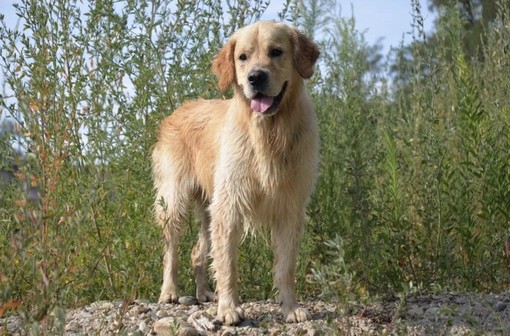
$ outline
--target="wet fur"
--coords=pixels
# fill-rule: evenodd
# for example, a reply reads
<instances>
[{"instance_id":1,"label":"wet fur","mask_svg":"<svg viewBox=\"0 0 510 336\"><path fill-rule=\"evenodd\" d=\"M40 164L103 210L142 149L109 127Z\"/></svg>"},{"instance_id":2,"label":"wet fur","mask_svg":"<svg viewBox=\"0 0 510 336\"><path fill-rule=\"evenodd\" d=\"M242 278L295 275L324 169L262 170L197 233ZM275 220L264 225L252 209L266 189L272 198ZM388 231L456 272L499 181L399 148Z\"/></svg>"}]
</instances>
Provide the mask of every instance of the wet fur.
<instances>
[{"instance_id":1,"label":"wet fur","mask_svg":"<svg viewBox=\"0 0 510 336\"><path fill-rule=\"evenodd\" d=\"M305 219L305 207L315 182L318 162L318 134L316 118L302 79L313 75L313 66L319 54L315 44L296 30L280 23L260 22L237 31L215 57L212 68L218 79L219 88L224 91L232 86L234 94L231 100L200 100L186 103L161 122L157 141L152 156L156 196L155 210L157 223L163 228L166 245L163 281L159 302L175 302L178 298L177 278L178 256L178 244L183 220L192 205L202 221L198 241L192 252L192 260L197 288L197 298L202 301L214 300L215 296L209 288L207 278L207 257L211 252L218 304L218 319L227 324L236 324L244 317L237 291L237 269L238 249L243 231L265 227L271 232L271 243L275 256L274 276L285 319L290 322L303 321L311 316L297 304L294 291L296 257ZM275 115L263 116L251 110L249 99L246 95L250 90L246 81L247 73L254 68L265 68L270 74L269 92L277 92L287 82L287 89ZM284 56L280 58L268 57L268 49L275 45L283 49ZM240 65L239 53L249 51L249 59Z\"/></svg>"}]
</instances>

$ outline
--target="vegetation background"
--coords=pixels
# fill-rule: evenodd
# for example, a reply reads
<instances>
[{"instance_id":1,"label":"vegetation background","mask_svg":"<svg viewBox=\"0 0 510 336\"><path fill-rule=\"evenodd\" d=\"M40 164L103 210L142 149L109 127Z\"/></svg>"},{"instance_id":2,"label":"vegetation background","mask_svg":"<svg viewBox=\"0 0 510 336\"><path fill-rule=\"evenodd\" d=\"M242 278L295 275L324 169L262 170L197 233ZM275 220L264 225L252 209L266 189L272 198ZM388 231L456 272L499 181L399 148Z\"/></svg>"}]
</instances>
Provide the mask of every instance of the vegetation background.
<instances>
[{"instance_id":1,"label":"vegetation background","mask_svg":"<svg viewBox=\"0 0 510 336\"><path fill-rule=\"evenodd\" d=\"M278 17L297 26L321 44L321 63L309 83L320 123L322 141L320 176L308 213L308 222L299 260L298 285L302 299L320 296L343 303L350 299L371 300L381 296L413 290L498 291L509 290L510 235L510 2L473 0L431 1L430 6L438 13L435 32L425 37L420 2L413 0L413 43L381 56L356 28L356 20L336 15L334 0L287 0ZM4 77L1 92L2 122L0 136L0 316L16 312L25 318L28 326L43 333L64 316L65 309L102 299L156 299L161 284L162 234L152 221L153 192L150 171L150 154L157 123L186 99L216 97L220 95L209 69L213 55L235 29L257 20L269 3L261 0L224 1L114 0L21 0L15 7L20 24L9 28L0 16L0 68ZM240 264L241 296L246 300L273 298L271 251L263 240L249 237L243 243ZM183 238L180 280L184 294L195 292L188 258L198 230L189 217L187 235Z\"/></svg>"}]
</instances>

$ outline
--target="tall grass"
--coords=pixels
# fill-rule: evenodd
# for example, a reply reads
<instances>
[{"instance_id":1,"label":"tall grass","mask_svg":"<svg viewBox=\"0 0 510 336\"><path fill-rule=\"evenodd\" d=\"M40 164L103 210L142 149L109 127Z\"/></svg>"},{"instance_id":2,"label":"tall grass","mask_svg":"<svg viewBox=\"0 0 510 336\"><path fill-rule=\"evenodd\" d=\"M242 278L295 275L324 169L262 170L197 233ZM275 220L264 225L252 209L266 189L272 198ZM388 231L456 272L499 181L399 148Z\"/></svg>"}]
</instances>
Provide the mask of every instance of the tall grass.
<instances>
[{"instance_id":1,"label":"tall grass","mask_svg":"<svg viewBox=\"0 0 510 336\"><path fill-rule=\"evenodd\" d=\"M485 59L467 59L462 48L463 22L456 8L451 7L440 13L436 47L426 47L420 5L414 1L414 43L398 54L400 70L390 83L370 70L370 64L361 56L369 50L353 19L339 19L330 24L331 34L323 51L323 70L315 99L321 124L322 146L322 160L321 175L312 205L311 232L316 242L327 240L330 249L344 255L335 274L330 265L335 259L323 253L324 245L316 245L317 258L325 264L324 272L331 277L345 278L346 269L353 276L348 287L357 295L378 294L405 290L409 288L461 290L507 290L509 282L508 256L504 255L509 233L509 197L508 96L508 53L508 6L501 5L499 19L487 28L488 41L481 47ZM331 239L338 233L343 239L340 245Z\"/></svg>"},{"instance_id":2,"label":"tall grass","mask_svg":"<svg viewBox=\"0 0 510 336\"><path fill-rule=\"evenodd\" d=\"M1 110L16 119L27 154L17 155L11 148L20 139L4 132L0 138L1 168L16 178L0 182L0 307L21 313L44 333L64 308L101 299L156 298L160 287L162 252L161 233L152 220L153 195L149 159L157 123L188 98L220 96L209 70L212 56L235 29L260 18L266 4L262 1L239 1L235 3L208 0L192 2L149 1L22 1L15 8L21 24L17 30L2 23L0 30L1 68L5 79ZM454 7L440 14L438 48L425 48L420 6L415 0L415 41L401 58L408 57L398 76L390 78L369 61L371 48L356 29L355 18L339 18L319 8L331 2L291 1L280 14L315 35L322 47L321 63L309 84L321 127L321 158L320 177L308 211L309 221L298 264L298 286L303 296L356 297L362 298L406 290L412 284L424 289L507 290L510 276L504 248L510 240L510 112L509 7L501 5L499 19L488 28L482 58L471 60L462 54L462 22ZM245 300L273 297L270 249L262 240L245 240L240 258L241 295ZM191 216L181 249L182 261L180 280L184 294L194 292L189 257L197 229ZM29 188L41 191L38 198L28 197Z\"/></svg>"},{"instance_id":3,"label":"tall grass","mask_svg":"<svg viewBox=\"0 0 510 336\"><path fill-rule=\"evenodd\" d=\"M38 1L24 0L15 5L20 29L5 26L3 19L0 31L1 67L5 80L1 113L17 120L28 154L16 155L8 146L18 140L2 137L2 169L17 176L2 183L0 241L0 302L7 307L19 306L29 322L47 320L56 307L82 304L99 299L155 298L160 286L162 254L161 233L152 220L153 194L149 160L157 123L185 99L217 95L215 82L209 71L212 56L235 29L259 18L265 5L260 1L245 1L223 4L218 1L174 2L168 1ZM183 265L181 276L184 292L192 293L189 262ZM38 186L41 195L35 200L27 200L26 185ZM189 255L193 242L191 236L194 230L190 224L189 236L184 239L182 252ZM14 170L11 163L16 163L19 168Z\"/></svg>"}]
</instances>

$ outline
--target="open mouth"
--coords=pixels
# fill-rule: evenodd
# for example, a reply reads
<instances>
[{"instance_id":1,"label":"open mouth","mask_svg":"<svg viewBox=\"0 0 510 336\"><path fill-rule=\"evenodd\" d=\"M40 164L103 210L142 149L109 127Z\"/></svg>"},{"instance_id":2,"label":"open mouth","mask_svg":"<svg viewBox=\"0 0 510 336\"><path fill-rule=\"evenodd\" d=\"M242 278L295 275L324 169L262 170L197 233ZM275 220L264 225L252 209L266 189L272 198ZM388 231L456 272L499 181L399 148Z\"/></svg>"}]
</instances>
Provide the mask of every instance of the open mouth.
<instances>
[{"instance_id":1,"label":"open mouth","mask_svg":"<svg viewBox=\"0 0 510 336\"><path fill-rule=\"evenodd\" d=\"M263 93L258 93L255 97L250 100L250 107L255 111L261 114L268 114L272 111L276 111L277 108L282 99L287 87L287 82L285 82L280 93L276 96L272 97L261 94Z\"/></svg>"}]
</instances>

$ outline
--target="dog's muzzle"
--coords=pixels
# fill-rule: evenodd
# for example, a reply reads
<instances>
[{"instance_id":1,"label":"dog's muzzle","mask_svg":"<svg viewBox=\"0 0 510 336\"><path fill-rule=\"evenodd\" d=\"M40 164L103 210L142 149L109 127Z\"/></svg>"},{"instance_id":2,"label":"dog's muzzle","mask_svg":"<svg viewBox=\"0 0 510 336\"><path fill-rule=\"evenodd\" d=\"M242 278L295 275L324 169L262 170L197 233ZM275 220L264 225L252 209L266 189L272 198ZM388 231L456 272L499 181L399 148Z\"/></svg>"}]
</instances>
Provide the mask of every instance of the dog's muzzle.
<instances>
[{"instance_id":1,"label":"dog's muzzle","mask_svg":"<svg viewBox=\"0 0 510 336\"><path fill-rule=\"evenodd\" d=\"M267 115L272 114L277 111L277 109L285 93L287 86L288 82L285 82L280 92L277 96L271 97L272 96L267 96L259 92L257 95L250 100L250 106L252 110L261 114Z\"/></svg>"}]
</instances>

